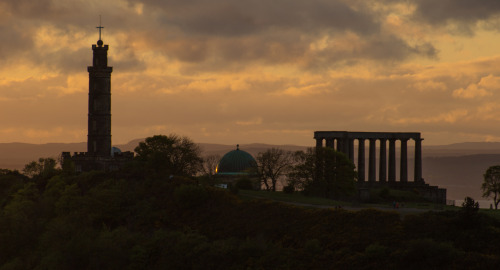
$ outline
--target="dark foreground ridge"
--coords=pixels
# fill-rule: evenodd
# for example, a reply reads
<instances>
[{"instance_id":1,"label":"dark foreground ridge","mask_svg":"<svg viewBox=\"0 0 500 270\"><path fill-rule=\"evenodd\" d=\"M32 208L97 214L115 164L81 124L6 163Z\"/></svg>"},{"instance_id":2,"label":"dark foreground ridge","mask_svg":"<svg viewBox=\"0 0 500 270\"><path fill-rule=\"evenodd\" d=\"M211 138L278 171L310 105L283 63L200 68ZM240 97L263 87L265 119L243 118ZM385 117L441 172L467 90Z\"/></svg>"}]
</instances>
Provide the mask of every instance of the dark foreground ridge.
<instances>
[{"instance_id":1,"label":"dark foreground ridge","mask_svg":"<svg viewBox=\"0 0 500 270\"><path fill-rule=\"evenodd\" d=\"M229 191L204 186L202 182L186 178L152 177L140 167L132 165L118 172L89 172L76 175L65 172L45 172L31 179L11 171L3 171L0 175L0 269L438 269L494 269L500 262L500 222L475 211L429 212L416 215L406 215L403 220L396 212L369 210L352 211L325 209L311 209L261 200L241 200Z\"/></svg>"}]
</instances>

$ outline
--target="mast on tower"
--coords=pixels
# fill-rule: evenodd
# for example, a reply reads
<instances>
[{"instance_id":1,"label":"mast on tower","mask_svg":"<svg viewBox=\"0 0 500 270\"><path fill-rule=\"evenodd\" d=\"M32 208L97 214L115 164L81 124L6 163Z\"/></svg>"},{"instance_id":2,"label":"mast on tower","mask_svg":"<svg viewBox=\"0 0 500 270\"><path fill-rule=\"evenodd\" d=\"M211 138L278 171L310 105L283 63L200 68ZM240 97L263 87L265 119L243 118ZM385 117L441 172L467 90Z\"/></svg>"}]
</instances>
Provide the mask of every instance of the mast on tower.
<instances>
[{"instance_id":1,"label":"mast on tower","mask_svg":"<svg viewBox=\"0 0 500 270\"><path fill-rule=\"evenodd\" d=\"M101 31L104 27L102 26L101 19L101 15L99 15L100 20L99 25L98 27L95 27L99 29L99 37L98 41L101 41Z\"/></svg>"}]
</instances>

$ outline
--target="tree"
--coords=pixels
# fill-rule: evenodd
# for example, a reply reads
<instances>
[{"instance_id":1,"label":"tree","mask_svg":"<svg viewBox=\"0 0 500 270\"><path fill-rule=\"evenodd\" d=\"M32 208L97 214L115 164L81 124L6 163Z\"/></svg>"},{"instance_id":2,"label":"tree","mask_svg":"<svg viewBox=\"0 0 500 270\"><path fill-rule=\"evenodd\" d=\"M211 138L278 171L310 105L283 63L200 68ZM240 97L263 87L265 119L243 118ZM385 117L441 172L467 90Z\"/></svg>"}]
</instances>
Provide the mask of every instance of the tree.
<instances>
[{"instance_id":1,"label":"tree","mask_svg":"<svg viewBox=\"0 0 500 270\"><path fill-rule=\"evenodd\" d=\"M465 198L462 204L462 210L464 211L477 212L479 209L479 203L474 200L473 198L469 197L465 197Z\"/></svg>"},{"instance_id":2,"label":"tree","mask_svg":"<svg viewBox=\"0 0 500 270\"><path fill-rule=\"evenodd\" d=\"M459 216L460 218L459 225L466 229L478 228L476 227L480 225L478 221L478 219L479 203L474 200L474 199L470 197L466 197L464 200Z\"/></svg>"},{"instance_id":3,"label":"tree","mask_svg":"<svg viewBox=\"0 0 500 270\"><path fill-rule=\"evenodd\" d=\"M48 178L56 174L57 171L56 166L57 164L55 159L51 158L39 158L38 162L34 161L31 162L25 165L23 171L25 175L31 178L37 177Z\"/></svg>"},{"instance_id":4,"label":"tree","mask_svg":"<svg viewBox=\"0 0 500 270\"><path fill-rule=\"evenodd\" d=\"M489 167L484 175L484 181L481 187L483 192L483 196L484 198L493 197L493 200L495 207L496 210L500 201L500 166L496 165L498 166L493 166Z\"/></svg>"},{"instance_id":5,"label":"tree","mask_svg":"<svg viewBox=\"0 0 500 270\"><path fill-rule=\"evenodd\" d=\"M288 174L288 185L293 186L297 190L305 190L308 185L310 185L316 177L316 164L316 160L313 148L308 148L307 151L298 151L293 154L294 163L291 168L290 172Z\"/></svg>"},{"instance_id":6,"label":"tree","mask_svg":"<svg viewBox=\"0 0 500 270\"><path fill-rule=\"evenodd\" d=\"M201 170L202 160L200 153L200 147L197 145L187 137L180 137L174 134L166 136L164 135L156 135L146 138L144 142L139 143L139 145L134 149L137 154L136 159L141 162L143 162L148 169L152 170L155 174L166 175L193 176Z\"/></svg>"},{"instance_id":7,"label":"tree","mask_svg":"<svg viewBox=\"0 0 500 270\"><path fill-rule=\"evenodd\" d=\"M218 154L213 154L203 157L202 172L202 173L210 178L211 177L214 175L215 175L217 166L221 159L221 156Z\"/></svg>"},{"instance_id":8,"label":"tree","mask_svg":"<svg viewBox=\"0 0 500 270\"><path fill-rule=\"evenodd\" d=\"M336 198L340 196L353 194L356 189L355 183L357 175L354 164L342 153L329 148L321 148L317 149L309 148L306 152L300 151L294 153L295 163L289 174L289 184L294 186L297 190L303 190L305 194L314 195L329 198Z\"/></svg>"},{"instance_id":9,"label":"tree","mask_svg":"<svg viewBox=\"0 0 500 270\"><path fill-rule=\"evenodd\" d=\"M257 172L262 182L265 186L267 190L276 191L276 185L279 178L287 173L289 169L293 163L293 157L292 152L281 149L276 148L272 148L258 154L256 159L257 163Z\"/></svg>"}]
</instances>

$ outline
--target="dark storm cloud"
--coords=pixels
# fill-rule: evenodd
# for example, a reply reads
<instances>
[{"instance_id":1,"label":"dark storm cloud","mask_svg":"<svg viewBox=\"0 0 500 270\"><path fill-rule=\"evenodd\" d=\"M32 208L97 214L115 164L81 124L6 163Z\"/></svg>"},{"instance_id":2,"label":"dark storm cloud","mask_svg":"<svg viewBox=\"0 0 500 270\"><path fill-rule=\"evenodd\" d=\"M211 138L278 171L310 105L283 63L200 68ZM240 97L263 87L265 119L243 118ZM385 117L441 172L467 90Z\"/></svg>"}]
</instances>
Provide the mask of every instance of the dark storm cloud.
<instances>
[{"instance_id":1,"label":"dark storm cloud","mask_svg":"<svg viewBox=\"0 0 500 270\"><path fill-rule=\"evenodd\" d=\"M384 11L376 10L365 2L354 1L355 5L350 1L334 0L285 0L270 1L260 0L241 1L215 0L167 1L152 0L129 0L130 6L144 3L144 13L152 15L161 26L154 25L155 35L142 35L165 54L184 63L197 64L197 67L183 67L182 70L203 70L205 65L207 69L217 70L224 66L239 69L243 66L255 63L266 65L290 63L300 65L304 68L313 67L332 68L341 61L351 62L366 59L377 61L402 61L411 56L435 57L437 52L431 43L408 44L405 40L393 33L387 33L382 30L382 25L387 15ZM359 44L352 44L353 49L339 50L334 47L336 41L341 40L346 33L352 33L359 38ZM318 52L311 49L311 44L324 37L328 37L332 42ZM392 1L375 1L385 5L391 5Z\"/></svg>"},{"instance_id":2,"label":"dark storm cloud","mask_svg":"<svg viewBox=\"0 0 500 270\"><path fill-rule=\"evenodd\" d=\"M202 5L186 14L182 13L172 14L181 28L186 31L201 34L228 36L236 36L255 33L293 29L297 29L311 33L316 33L324 31L343 31L348 30L364 34L378 31L379 26L375 19L372 15L356 11L345 5L334 1L327 2L323 1L254 1L250 2L242 1L221 2L217 5Z\"/></svg>"},{"instance_id":3,"label":"dark storm cloud","mask_svg":"<svg viewBox=\"0 0 500 270\"><path fill-rule=\"evenodd\" d=\"M278 0L274 1L260 0L239 1L227 0L142 0L128 0L128 6L116 4L106 5L91 1L73 1L43 0L39 1L17 0L6 0L0 4L11 16L8 20L11 25L15 18L22 18L27 25L23 31L34 31L41 25L48 25L61 31L83 31L91 35L96 35L95 27L99 14L103 14L104 31L103 35L106 43L106 35L125 35L129 38L119 40L122 47L130 46L137 39L143 40L148 50L157 50L168 57L189 65L196 64L202 65L198 70L211 66L217 70L224 67L236 68L254 63L269 65L288 63L299 64L303 67L314 66L308 63L325 63L316 67L332 68L341 61L356 61L362 59L368 59L376 61L402 61L413 55L428 57L435 57L436 51L431 43L415 44L410 45L401 37L382 31L382 24L387 14L379 10L375 10L371 4L376 2L383 5L390 5L395 1L383 0L371 1L370 4L358 1L330 0ZM341 39L345 33L353 33L364 43L349 51L337 50L333 47L323 48L320 52L311 50L311 43L327 35L331 39ZM87 56L79 49L75 52L61 52L43 61L44 55L33 56L53 68L69 71L74 71L72 67L65 67L64 59L74 59L75 66L82 63ZM122 60L124 67L135 68L142 65L132 54L129 62ZM33 37L26 36L23 44L31 44ZM5 45L0 45L0 52ZM142 12L136 12L138 7ZM14 33L21 37L21 33Z\"/></svg>"},{"instance_id":4,"label":"dark storm cloud","mask_svg":"<svg viewBox=\"0 0 500 270\"><path fill-rule=\"evenodd\" d=\"M76 25L84 25L88 20L89 13L87 12L93 7L90 3L83 1L68 1L46 0L2 0L1 7L11 15L11 20L16 21L20 19L33 22L35 28L37 23L52 23L59 28L63 29L69 26Z\"/></svg>"},{"instance_id":5,"label":"dark storm cloud","mask_svg":"<svg viewBox=\"0 0 500 270\"><path fill-rule=\"evenodd\" d=\"M244 1L215 0L171 1L148 0L144 1L129 0L130 3L144 3L153 10L161 9L165 17L163 22L177 26L187 33L226 36L237 36L271 30L288 29L292 28L310 32L333 31L343 31L348 30L364 34L378 32L379 24L375 15L359 10L355 10L341 1L334 1L314 0L308 1L288 0L266 1L262 0Z\"/></svg>"},{"instance_id":6,"label":"dark storm cloud","mask_svg":"<svg viewBox=\"0 0 500 270\"><path fill-rule=\"evenodd\" d=\"M65 73L72 73L85 71L87 66L92 64L88 61L91 56L88 48L81 48L75 51L69 50L61 50L43 54L41 53L35 54L30 58L36 64L40 66L44 66L47 70L58 71ZM68 61L69 58L72 61Z\"/></svg>"},{"instance_id":7,"label":"dark storm cloud","mask_svg":"<svg viewBox=\"0 0 500 270\"><path fill-rule=\"evenodd\" d=\"M413 2L416 6L415 16L428 22L437 25L449 22L454 22L464 24L472 24L472 27L477 21L487 20L497 16L500 14L500 1L496 0L481 0L477 1L467 0L413 0ZM470 28L466 26L465 28Z\"/></svg>"},{"instance_id":8,"label":"dark storm cloud","mask_svg":"<svg viewBox=\"0 0 500 270\"><path fill-rule=\"evenodd\" d=\"M27 0L3 0L0 5L4 8L8 9L12 13L18 15L23 15L27 17L37 17L45 15L49 13L54 7L51 0L39 0L35 1Z\"/></svg>"},{"instance_id":9,"label":"dark storm cloud","mask_svg":"<svg viewBox=\"0 0 500 270\"><path fill-rule=\"evenodd\" d=\"M26 50L33 48L33 41L30 35L31 31L22 30L14 26L0 24L0 59L3 60L15 54L22 53Z\"/></svg>"},{"instance_id":10,"label":"dark storm cloud","mask_svg":"<svg viewBox=\"0 0 500 270\"><path fill-rule=\"evenodd\" d=\"M103 39L106 40L106 34L118 34L124 31L139 31L132 27L141 28L141 24L133 17L138 15L132 11L117 5L101 6L89 1L39 0L35 1L27 0L5 0L0 3L3 17L0 21L0 59L17 59L17 61L28 61L52 71L56 71L68 74L83 71L87 65L92 65L89 61L92 55L91 44L80 44L75 47L62 46L55 40L54 44L48 44L41 48L33 50L37 32L43 27L54 31L54 35L75 37L82 32L96 37L94 43L97 39L97 31L95 27L99 22L99 14L104 13L103 22L107 24L103 32ZM138 59L132 50L129 43L125 41L119 45L113 44L114 50L110 55L110 63L123 71L132 70L140 70L144 69L144 63ZM118 52L118 47L125 56L121 58L112 57ZM59 47L59 49L47 48L47 46Z\"/></svg>"}]
</instances>

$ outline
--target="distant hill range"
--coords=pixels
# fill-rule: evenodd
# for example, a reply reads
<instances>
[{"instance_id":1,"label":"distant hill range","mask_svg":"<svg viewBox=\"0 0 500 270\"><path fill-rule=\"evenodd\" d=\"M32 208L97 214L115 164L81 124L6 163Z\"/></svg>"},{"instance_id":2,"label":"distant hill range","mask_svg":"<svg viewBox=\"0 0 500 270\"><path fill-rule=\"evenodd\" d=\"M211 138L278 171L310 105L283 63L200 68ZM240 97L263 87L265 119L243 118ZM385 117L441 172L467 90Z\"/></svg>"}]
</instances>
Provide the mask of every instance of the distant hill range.
<instances>
[{"instance_id":1,"label":"distant hill range","mask_svg":"<svg viewBox=\"0 0 500 270\"><path fill-rule=\"evenodd\" d=\"M423 146L423 176L426 182L432 185L437 185L448 189L448 199L462 199L466 196L470 196L476 199L481 199L481 192L480 187L483 180L483 174L489 166L500 165L500 142L467 142L447 145L431 146ZM57 143L39 144L17 143L0 143L0 168L22 170L27 163L42 157L52 157L57 159L63 151L74 152L86 152L86 142L80 143ZM260 152L273 147L281 148L292 151L304 150L312 146L255 144L241 144L240 149L246 151L255 156ZM201 143L199 145L204 155L217 154L221 156L230 151L236 149L236 145L228 145ZM144 139L137 139L125 144L115 146L124 151L132 151ZM408 145L408 159L409 166L408 171L409 179L413 178L412 158L413 154L412 146Z\"/></svg>"}]
</instances>

